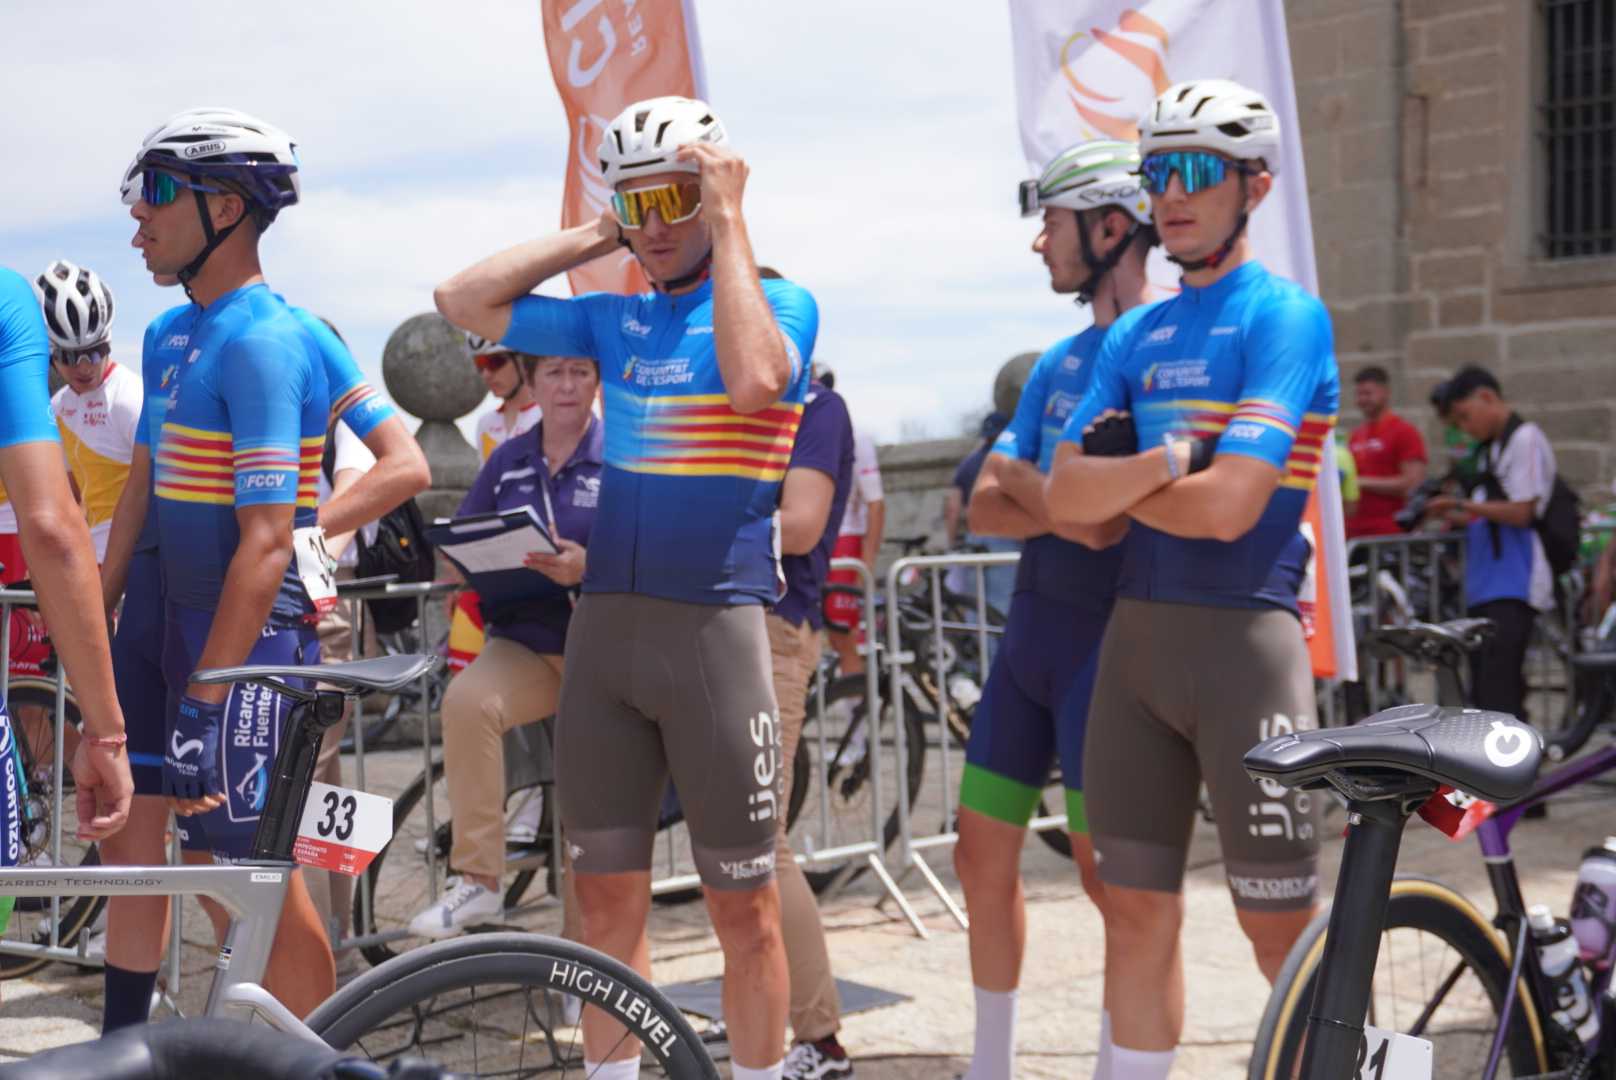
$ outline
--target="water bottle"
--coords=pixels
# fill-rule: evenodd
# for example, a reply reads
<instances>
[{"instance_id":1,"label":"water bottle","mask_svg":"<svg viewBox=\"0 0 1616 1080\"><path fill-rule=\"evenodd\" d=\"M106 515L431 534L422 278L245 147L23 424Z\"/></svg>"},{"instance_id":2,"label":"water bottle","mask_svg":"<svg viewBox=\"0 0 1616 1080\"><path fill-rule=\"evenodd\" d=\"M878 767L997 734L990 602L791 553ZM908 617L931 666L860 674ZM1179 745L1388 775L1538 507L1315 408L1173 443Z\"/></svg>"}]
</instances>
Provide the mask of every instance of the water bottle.
<instances>
[{"instance_id":1,"label":"water bottle","mask_svg":"<svg viewBox=\"0 0 1616 1080\"><path fill-rule=\"evenodd\" d=\"M1575 1035L1587 1046L1592 1044L1599 1034L1599 1017L1580 963L1578 945L1567 922L1556 919L1546 905L1532 905L1528 911L1528 920L1539 959L1539 964L1554 996L1553 1020Z\"/></svg>"},{"instance_id":2,"label":"water bottle","mask_svg":"<svg viewBox=\"0 0 1616 1080\"><path fill-rule=\"evenodd\" d=\"M1571 906L1570 923L1582 960L1598 970L1607 970L1616 959L1616 837L1608 837L1602 846L1589 849L1584 853Z\"/></svg>"}]
</instances>

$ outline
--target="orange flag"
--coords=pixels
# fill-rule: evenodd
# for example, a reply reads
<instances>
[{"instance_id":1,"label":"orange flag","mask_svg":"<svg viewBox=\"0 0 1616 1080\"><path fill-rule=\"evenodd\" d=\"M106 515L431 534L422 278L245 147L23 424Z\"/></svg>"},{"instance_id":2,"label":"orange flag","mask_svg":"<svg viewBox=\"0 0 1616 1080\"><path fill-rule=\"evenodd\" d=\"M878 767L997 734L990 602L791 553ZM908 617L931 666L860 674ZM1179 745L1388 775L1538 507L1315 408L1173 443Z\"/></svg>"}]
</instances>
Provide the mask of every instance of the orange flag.
<instances>
[{"instance_id":1,"label":"orange flag","mask_svg":"<svg viewBox=\"0 0 1616 1080\"><path fill-rule=\"evenodd\" d=\"M569 150L561 225L565 228L596 220L608 208L611 192L603 180L596 152L606 124L632 102L670 94L705 99L705 83L693 0L541 0L542 21L550 67L569 122ZM600 290L621 293L642 292L648 285L632 255L625 248L573 270L568 277L574 294Z\"/></svg>"}]
</instances>

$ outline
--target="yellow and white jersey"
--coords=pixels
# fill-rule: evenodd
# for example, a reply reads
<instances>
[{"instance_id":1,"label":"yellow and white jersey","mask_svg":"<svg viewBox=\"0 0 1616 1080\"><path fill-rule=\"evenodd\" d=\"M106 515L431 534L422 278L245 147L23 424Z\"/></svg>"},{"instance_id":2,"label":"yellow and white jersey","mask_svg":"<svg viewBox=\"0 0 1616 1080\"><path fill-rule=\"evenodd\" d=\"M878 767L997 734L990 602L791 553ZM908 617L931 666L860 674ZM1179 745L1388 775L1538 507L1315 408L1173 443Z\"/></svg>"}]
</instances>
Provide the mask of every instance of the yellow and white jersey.
<instances>
[{"instance_id":1,"label":"yellow and white jersey","mask_svg":"<svg viewBox=\"0 0 1616 1080\"><path fill-rule=\"evenodd\" d=\"M514 423L508 425L501 409L497 408L479 417L476 426L476 445L481 462L487 462L493 451L509 439L531 430L541 419L541 408L535 402L520 410Z\"/></svg>"},{"instance_id":2,"label":"yellow and white jersey","mask_svg":"<svg viewBox=\"0 0 1616 1080\"><path fill-rule=\"evenodd\" d=\"M98 559L103 559L113 513L129 473L134 442L143 399L142 378L126 367L109 361L101 386L81 396L69 386L62 387L52 398L52 409L58 423L65 456L80 493Z\"/></svg>"}]
</instances>

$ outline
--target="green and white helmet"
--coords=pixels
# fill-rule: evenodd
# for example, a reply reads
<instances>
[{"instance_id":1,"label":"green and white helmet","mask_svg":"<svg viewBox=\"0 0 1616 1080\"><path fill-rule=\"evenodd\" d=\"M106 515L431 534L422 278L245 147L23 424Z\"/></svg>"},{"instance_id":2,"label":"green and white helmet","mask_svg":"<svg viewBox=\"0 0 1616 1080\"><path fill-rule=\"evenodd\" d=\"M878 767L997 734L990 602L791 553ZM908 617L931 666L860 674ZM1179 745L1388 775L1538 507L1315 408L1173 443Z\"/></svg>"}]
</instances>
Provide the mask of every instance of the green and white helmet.
<instances>
[{"instance_id":1,"label":"green and white helmet","mask_svg":"<svg viewBox=\"0 0 1616 1080\"><path fill-rule=\"evenodd\" d=\"M1048 163L1038 179L1023 181L1018 189L1022 217L1034 216L1048 206L1080 211L1113 205L1126 211L1141 225L1152 225L1150 204L1139 172L1141 157L1137 144L1116 140L1091 140L1072 146L1058 154Z\"/></svg>"}]
</instances>

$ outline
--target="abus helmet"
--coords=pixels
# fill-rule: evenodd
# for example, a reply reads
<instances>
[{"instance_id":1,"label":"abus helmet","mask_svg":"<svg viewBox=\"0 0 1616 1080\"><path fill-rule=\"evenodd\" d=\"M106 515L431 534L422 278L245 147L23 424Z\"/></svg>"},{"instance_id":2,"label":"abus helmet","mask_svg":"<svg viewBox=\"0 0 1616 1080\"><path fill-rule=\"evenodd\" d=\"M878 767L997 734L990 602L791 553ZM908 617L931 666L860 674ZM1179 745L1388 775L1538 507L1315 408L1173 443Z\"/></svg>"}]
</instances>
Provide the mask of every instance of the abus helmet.
<instances>
[{"instance_id":1,"label":"abus helmet","mask_svg":"<svg viewBox=\"0 0 1616 1080\"><path fill-rule=\"evenodd\" d=\"M173 115L146 135L120 187L124 202L132 205L140 196L139 174L154 165L195 179L229 182L248 202L248 210L260 231L268 227L282 208L297 203L300 193L295 143L285 132L238 110L210 107L187 110ZM177 274L186 287L211 254L240 224L240 220L217 232L213 228L202 191L192 190L207 239L202 252Z\"/></svg>"},{"instance_id":2,"label":"abus helmet","mask_svg":"<svg viewBox=\"0 0 1616 1080\"><path fill-rule=\"evenodd\" d=\"M1140 124L1140 151L1145 156L1171 149L1198 148L1213 150L1237 160L1263 159L1268 172L1277 176L1281 133L1277 116L1264 95L1232 81L1213 79L1184 82L1169 88L1158 97Z\"/></svg>"},{"instance_id":3,"label":"abus helmet","mask_svg":"<svg viewBox=\"0 0 1616 1080\"><path fill-rule=\"evenodd\" d=\"M54 344L63 350L82 351L104 344L109 338L114 314L113 296L103 281L92 271L65 260L56 260L35 279L33 286L41 305L48 333Z\"/></svg>"},{"instance_id":4,"label":"abus helmet","mask_svg":"<svg viewBox=\"0 0 1616 1080\"><path fill-rule=\"evenodd\" d=\"M1018 190L1022 217L1029 217L1048 207L1071 209L1078 215L1078 236L1082 258L1090 276L1077 288L1076 299L1081 305L1090 302L1104 278L1118 263L1136 239L1143 239L1147 247L1156 242L1149 202L1139 170L1141 159L1139 148L1133 143L1116 140L1091 140L1066 148L1048 163L1037 180L1023 181ZM1103 257L1096 256L1091 247L1083 212L1111 207L1119 208L1134 220L1128 234Z\"/></svg>"},{"instance_id":5,"label":"abus helmet","mask_svg":"<svg viewBox=\"0 0 1616 1080\"><path fill-rule=\"evenodd\" d=\"M700 172L697 163L675 160L676 152L684 146L701 142L717 145L728 143L724 127L706 103L685 97L665 96L634 103L623 110L607 127L598 150L600 166L606 183L612 187L624 179L667 171Z\"/></svg>"}]
</instances>

